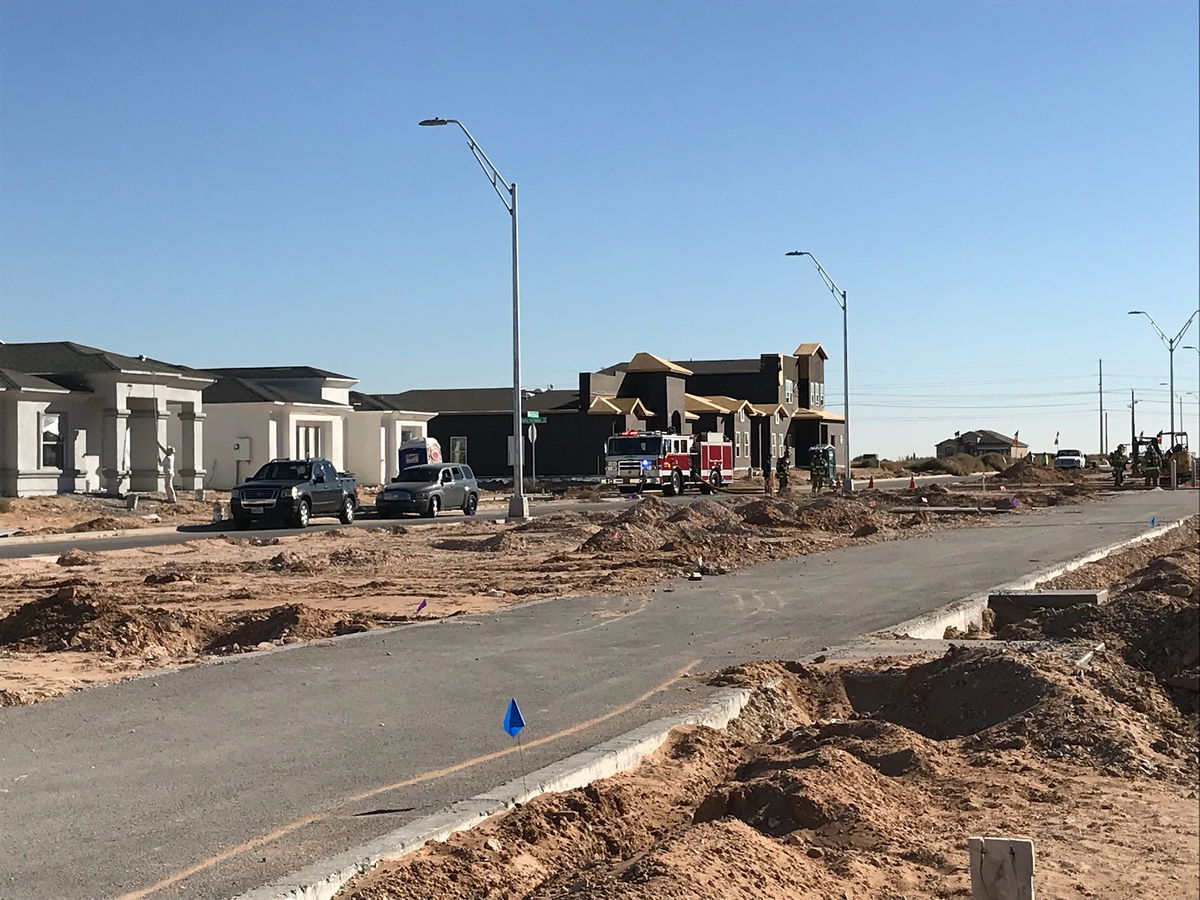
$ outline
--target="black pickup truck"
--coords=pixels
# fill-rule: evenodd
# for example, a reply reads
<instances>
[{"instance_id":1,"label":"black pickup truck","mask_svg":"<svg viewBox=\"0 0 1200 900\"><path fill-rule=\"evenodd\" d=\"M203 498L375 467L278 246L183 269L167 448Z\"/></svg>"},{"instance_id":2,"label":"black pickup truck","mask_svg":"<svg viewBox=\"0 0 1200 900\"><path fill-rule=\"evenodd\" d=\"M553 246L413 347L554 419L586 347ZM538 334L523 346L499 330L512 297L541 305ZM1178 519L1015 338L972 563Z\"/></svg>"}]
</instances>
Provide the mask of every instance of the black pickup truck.
<instances>
[{"instance_id":1,"label":"black pickup truck","mask_svg":"<svg viewBox=\"0 0 1200 900\"><path fill-rule=\"evenodd\" d=\"M304 460L276 459L266 464L252 477L231 491L231 514L236 527L241 531L250 527L252 523L283 523L305 528L313 515L336 515L344 525L353 522L358 506L355 479L351 475L339 474L329 460L315 458Z\"/></svg>"}]
</instances>

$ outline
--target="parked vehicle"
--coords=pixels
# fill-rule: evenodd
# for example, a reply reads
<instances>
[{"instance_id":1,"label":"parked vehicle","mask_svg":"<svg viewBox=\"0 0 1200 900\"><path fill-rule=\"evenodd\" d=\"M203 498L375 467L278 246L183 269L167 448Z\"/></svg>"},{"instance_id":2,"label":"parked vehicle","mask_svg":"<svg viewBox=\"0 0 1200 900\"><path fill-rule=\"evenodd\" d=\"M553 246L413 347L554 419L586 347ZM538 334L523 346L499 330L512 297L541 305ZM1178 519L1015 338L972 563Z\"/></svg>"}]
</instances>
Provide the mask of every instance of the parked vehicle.
<instances>
[{"instance_id":1,"label":"parked vehicle","mask_svg":"<svg viewBox=\"0 0 1200 900\"><path fill-rule=\"evenodd\" d=\"M442 463L412 466L405 469L376 496L376 510L381 517L390 518L407 512L431 517L446 509L458 509L467 515L474 515L479 502L479 486L474 474L468 465Z\"/></svg>"},{"instance_id":2,"label":"parked vehicle","mask_svg":"<svg viewBox=\"0 0 1200 900\"><path fill-rule=\"evenodd\" d=\"M231 491L231 514L237 529L246 529L254 522L288 523L304 529L313 515L336 515L344 525L353 522L358 506L357 487L354 477L347 473L339 473L327 459L315 458L304 460L277 459L265 464L255 475Z\"/></svg>"},{"instance_id":3,"label":"parked vehicle","mask_svg":"<svg viewBox=\"0 0 1200 900\"><path fill-rule=\"evenodd\" d=\"M647 488L658 488L667 496L682 494L687 486L697 487L703 493L710 493L734 477L732 444L724 434L716 432L686 436L659 432L627 431L608 438L605 450L605 472L600 483L631 489L638 493Z\"/></svg>"},{"instance_id":4,"label":"parked vehicle","mask_svg":"<svg viewBox=\"0 0 1200 900\"><path fill-rule=\"evenodd\" d=\"M1087 464L1085 455L1080 450L1074 449L1062 449L1056 453L1054 461L1054 467L1058 469L1079 468L1085 468Z\"/></svg>"}]
</instances>

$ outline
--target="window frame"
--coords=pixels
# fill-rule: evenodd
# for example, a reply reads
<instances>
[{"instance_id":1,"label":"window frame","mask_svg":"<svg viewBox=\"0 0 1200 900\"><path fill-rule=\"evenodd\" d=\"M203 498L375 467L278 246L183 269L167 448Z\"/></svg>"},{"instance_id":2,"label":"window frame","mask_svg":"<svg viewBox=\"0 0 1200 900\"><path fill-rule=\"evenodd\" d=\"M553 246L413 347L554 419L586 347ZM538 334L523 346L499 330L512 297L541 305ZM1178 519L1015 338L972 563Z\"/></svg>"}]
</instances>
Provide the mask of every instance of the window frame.
<instances>
[{"instance_id":1,"label":"window frame","mask_svg":"<svg viewBox=\"0 0 1200 900\"><path fill-rule=\"evenodd\" d=\"M65 470L65 440L64 436L66 417L64 413L43 411L38 415L38 468L54 470L60 472ZM46 424L49 420L53 420L57 429L56 439L53 443L57 460L57 465L49 465L46 461L46 451L48 443L45 438L46 432Z\"/></svg>"}]
</instances>

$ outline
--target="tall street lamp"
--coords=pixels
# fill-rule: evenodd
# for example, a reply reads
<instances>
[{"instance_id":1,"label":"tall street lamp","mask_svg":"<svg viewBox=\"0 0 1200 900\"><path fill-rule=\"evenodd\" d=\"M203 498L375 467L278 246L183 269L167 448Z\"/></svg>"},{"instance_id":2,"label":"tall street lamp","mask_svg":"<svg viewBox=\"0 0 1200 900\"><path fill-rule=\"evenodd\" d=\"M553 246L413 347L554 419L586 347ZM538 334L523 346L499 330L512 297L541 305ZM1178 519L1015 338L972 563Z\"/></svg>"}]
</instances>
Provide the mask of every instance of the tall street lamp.
<instances>
[{"instance_id":1,"label":"tall street lamp","mask_svg":"<svg viewBox=\"0 0 1200 900\"><path fill-rule=\"evenodd\" d=\"M512 394L513 416L512 450L514 489L508 512L509 518L528 518L529 508L523 485L523 447L521 423L522 417L520 351L518 203L517 184L506 181L463 124L455 119L432 118L419 122L421 126L457 125L466 137L469 147L511 217L512 253L513 380Z\"/></svg>"},{"instance_id":2,"label":"tall street lamp","mask_svg":"<svg viewBox=\"0 0 1200 900\"><path fill-rule=\"evenodd\" d=\"M844 435L845 473L843 481L843 492L848 494L853 491L850 442L850 426L848 376L848 334L847 311L847 294L837 286L813 255L807 251L790 251L784 255L797 257L806 256L810 258L843 312L843 376L844 398Z\"/></svg>"},{"instance_id":3,"label":"tall street lamp","mask_svg":"<svg viewBox=\"0 0 1200 900\"><path fill-rule=\"evenodd\" d=\"M1170 428L1173 442L1175 429L1175 413L1174 406L1175 400L1173 362L1173 354L1179 342L1200 310L1194 311L1179 331L1174 338L1168 338L1153 319L1147 312L1139 310L1128 311L1128 315L1143 315L1149 320L1152 326L1169 350L1169 361L1170 379L1169 383L1170 395Z\"/></svg>"}]
</instances>

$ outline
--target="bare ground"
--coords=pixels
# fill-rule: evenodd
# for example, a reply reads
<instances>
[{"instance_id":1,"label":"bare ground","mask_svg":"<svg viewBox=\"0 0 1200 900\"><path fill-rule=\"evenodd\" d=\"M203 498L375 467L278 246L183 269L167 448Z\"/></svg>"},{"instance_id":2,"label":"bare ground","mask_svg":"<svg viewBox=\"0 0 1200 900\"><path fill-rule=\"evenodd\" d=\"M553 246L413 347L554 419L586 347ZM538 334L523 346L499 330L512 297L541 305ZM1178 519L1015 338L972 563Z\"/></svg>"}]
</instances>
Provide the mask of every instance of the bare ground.
<instances>
[{"instance_id":1,"label":"bare ground","mask_svg":"<svg viewBox=\"0 0 1200 900\"><path fill-rule=\"evenodd\" d=\"M222 503L228 508L228 493L208 491L206 501L196 501L191 493L178 491L176 504L167 503L163 494L140 494L137 509L128 509L124 499L97 495L73 494L15 498L3 498L5 511L0 512L0 532L11 531L24 535L91 532L136 529L154 526L174 526L212 522L213 503Z\"/></svg>"}]
</instances>

